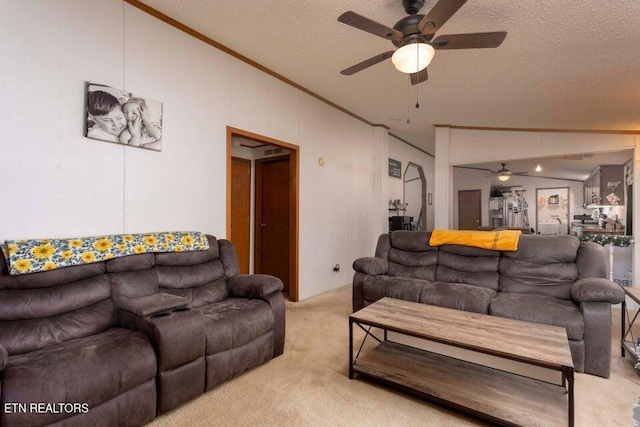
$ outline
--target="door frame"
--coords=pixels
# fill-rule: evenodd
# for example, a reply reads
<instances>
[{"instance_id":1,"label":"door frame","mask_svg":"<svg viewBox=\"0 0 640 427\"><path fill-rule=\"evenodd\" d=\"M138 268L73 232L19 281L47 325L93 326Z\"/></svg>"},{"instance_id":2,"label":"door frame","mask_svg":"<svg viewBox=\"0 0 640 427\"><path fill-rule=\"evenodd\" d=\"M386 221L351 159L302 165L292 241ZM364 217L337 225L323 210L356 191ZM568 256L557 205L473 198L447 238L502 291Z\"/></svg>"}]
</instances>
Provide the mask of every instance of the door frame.
<instances>
[{"instance_id":1,"label":"door frame","mask_svg":"<svg viewBox=\"0 0 640 427\"><path fill-rule=\"evenodd\" d=\"M290 230L289 253L290 266L289 277L289 300L295 302L299 301L299 289L298 285L299 267L298 263L299 259L299 153L300 147L296 145L233 127L227 126L227 148L226 155L227 165L226 177L227 181L226 186L226 235L230 236L231 220L231 174L232 140L234 136L237 136L254 140L263 143L277 146L285 148L290 151L289 163L290 167Z\"/></svg>"}]
</instances>

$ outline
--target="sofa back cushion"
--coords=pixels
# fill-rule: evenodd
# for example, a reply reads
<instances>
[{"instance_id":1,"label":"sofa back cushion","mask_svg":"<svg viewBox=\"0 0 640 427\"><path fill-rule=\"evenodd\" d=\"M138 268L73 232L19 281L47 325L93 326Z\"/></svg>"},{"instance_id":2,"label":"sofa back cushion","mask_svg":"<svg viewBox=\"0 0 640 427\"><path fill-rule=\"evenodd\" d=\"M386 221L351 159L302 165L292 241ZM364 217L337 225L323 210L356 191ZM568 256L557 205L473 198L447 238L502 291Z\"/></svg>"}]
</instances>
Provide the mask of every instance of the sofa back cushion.
<instances>
[{"instance_id":1,"label":"sofa back cushion","mask_svg":"<svg viewBox=\"0 0 640 427\"><path fill-rule=\"evenodd\" d=\"M106 269L112 288L112 296L114 300L137 298L152 295L158 292L158 280L156 272L154 268L154 254L150 253L147 253L117 258L106 261Z\"/></svg>"},{"instance_id":2,"label":"sofa back cushion","mask_svg":"<svg viewBox=\"0 0 640 427\"><path fill-rule=\"evenodd\" d=\"M580 243L578 251L576 262L579 274L579 279L588 278L607 278L607 266L605 250L603 246L594 242L586 242L584 241Z\"/></svg>"},{"instance_id":3,"label":"sofa back cushion","mask_svg":"<svg viewBox=\"0 0 640 427\"><path fill-rule=\"evenodd\" d=\"M414 231L402 231L395 231L390 234L390 245L387 258L389 265L388 275L393 276L408 277L434 281L436 276L436 268L438 261L438 248L429 245L429 240L431 233Z\"/></svg>"},{"instance_id":4,"label":"sofa back cushion","mask_svg":"<svg viewBox=\"0 0 640 427\"><path fill-rule=\"evenodd\" d=\"M155 265L154 269L157 276L159 291L185 297L190 301L188 307L195 308L225 300L228 296L227 284L225 274L225 268L220 255L220 247L215 237L207 235L210 248L204 251L173 253L162 253L155 254Z\"/></svg>"},{"instance_id":5,"label":"sofa back cushion","mask_svg":"<svg viewBox=\"0 0 640 427\"><path fill-rule=\"evenodd\" d=\"M20 354L44 348L67 341L99 333L116 325L117 321L115 308L111 300L111 288L105 272L105 266L103 262L17 276L10 276L4 256L0 253L0 344L11 354Z\"/></svg>"},{"instance_id":6,"label":"sofa back cushion","mask_svg":"<svg viewBox=\"0 0 640 427\"><path fill-rule=\"evenodd\" d=\"M438 258L438 264L436 272L436 281L467 284L498 290L499 286L499 277L498 268L500 260L500 252L486 249L456 245L444 245L440 247Z\"/></svg>"},{"instance_id":7,"label":"sofa back cushion","mask_svg":"<svg viewBox=\"0 0 640 427\"><path fill-rule=\"evenodd\" d=\"M571 299L571 287L578 277L578 272L576 261L579 245L579 241L576 237L567 235L555 236L521 235L518 245L518 250L513 252L502 252L499 268L500 278L500 291L512 293L533 294L555 297L561 299Z\"/></svg>"}]
</instances>

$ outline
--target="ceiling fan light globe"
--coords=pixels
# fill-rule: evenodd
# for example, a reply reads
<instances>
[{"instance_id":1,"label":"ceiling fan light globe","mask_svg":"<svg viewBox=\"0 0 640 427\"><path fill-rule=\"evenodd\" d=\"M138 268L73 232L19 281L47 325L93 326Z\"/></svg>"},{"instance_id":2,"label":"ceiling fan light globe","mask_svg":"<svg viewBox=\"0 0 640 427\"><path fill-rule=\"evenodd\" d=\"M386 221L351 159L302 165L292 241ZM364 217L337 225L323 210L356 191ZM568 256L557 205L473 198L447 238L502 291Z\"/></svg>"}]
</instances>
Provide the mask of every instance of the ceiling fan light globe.
<instances>
[{"instance_id":1,"label":"ceiling fan light globe","mask_svg":"<svg viewBox=\"0 0 640 427\"><path fill-rule=\"evenodd\" d=\"M500 181L504 182L509 180L510 179L510 175L499 175L498 178Z\"/></svg>"},{"instance_id":2,"label":"ceiling fan light globe","mask_svg":"<svg viewBox=\"0 0 640 427\"><path fill-rule=\"evenodd\" d=\"M397 70L403 73L412 74L423 70L430 64L435 54L435 50L431 45L424 43L412 43L401 47L394 52L392 56L392 62Z\"/></svg>"}]
</instances>

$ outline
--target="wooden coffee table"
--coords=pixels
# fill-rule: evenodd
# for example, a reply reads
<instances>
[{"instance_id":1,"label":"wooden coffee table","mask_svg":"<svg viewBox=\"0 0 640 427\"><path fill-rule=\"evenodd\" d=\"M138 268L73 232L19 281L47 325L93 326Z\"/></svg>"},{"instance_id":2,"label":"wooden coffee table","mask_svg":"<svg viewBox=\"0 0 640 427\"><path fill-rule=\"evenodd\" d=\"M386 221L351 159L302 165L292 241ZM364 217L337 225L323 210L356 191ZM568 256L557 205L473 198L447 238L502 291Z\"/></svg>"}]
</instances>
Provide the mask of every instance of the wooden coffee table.
<instances>
[{"instance_id":1,"label":"wooden coffee table","mask_svg":"<svg viewBox=\"0 0 640 427\"><path fill-rule=\"evenodd\" d=\"M574 425L574 369L566 332L563 328L467 312L389 298L384 298L350 315L349 378L353 379L356 373L420 396L475 415L501 425L536 426ZM555 384L492 368L393 342L387 339L388 331L557 371L561 374L561 384ZM354 358L353 336L354 324L365 331L365 340L369 335L380 342L374 349L361 355L363 345ZM371 326L384 330L384 339L380 340L370 333Z\"/></svg>"}]
</instances>

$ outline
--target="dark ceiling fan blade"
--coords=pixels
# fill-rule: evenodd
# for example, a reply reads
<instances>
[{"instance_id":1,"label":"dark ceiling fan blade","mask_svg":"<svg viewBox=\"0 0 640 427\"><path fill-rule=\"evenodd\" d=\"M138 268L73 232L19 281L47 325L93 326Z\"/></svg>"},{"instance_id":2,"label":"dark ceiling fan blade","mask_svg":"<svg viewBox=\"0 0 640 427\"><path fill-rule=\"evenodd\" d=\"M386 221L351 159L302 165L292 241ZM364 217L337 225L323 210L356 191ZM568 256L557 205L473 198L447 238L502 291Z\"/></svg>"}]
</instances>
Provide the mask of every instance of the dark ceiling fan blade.
<instances>
[{"instance_id":1,"label":"dark ceiling fan blade","mask_svg":"<svg viewBox=\"0 0 640 427\"><path fill-rule=\"evenodd\" d=\"M389 58L393 55L394 51L387 51L366 60L353 66L341 71L341 74L346 75L351 75L369 67L385 60Z\"/></svg>"},{"instance_id":2,"label":"dark ceiling fan blade","mask_svg":"<svg viewBox=\"0 0 640 427\"><path fill-rule=\"evenodd\" d=\"M421 71L417 73L414 73L410 74L410 78L412 86L413 85L415 85L427 80L428 78L427 68L426 68Z\"/></svg>"},{"instance_id":3,"label":"dark ceiling fan blade","mask_svg":"<svg viewBox=\"0 0 640 427\"><path fill-rule=\"evenodd\" d=\"M468 0L440 0L419 23L418 26L419 31L424 34L433 34L438 30L456 13L459 8L465 4Z\"/></svg>"},{"instance_id":4,"label":"dark ceiling fan blade","mask_svg":"<svg viewBox=\"0 0 640 427\"><path fill-rule=\"evenodd\" d=\"M339 16L338 21L367 32L386 39L397 41L402 40L403 36L402 32L396 30L385 25L381 24L363 16L351 11L348 11Z\"/></svg>"},{"instance_id":5,"label":"dark ceiling fan blade","mask_svg":"<svg viewBox=\"0 0 640 427\"><path fill-rule=\"evenodd\" d=\"M507 34L506 32L489 32L485 33L458 34L448 35L442 35L433 40L431 44L436 50L443 49L457 49L480 48L495 48L501 45Z\"/></svg>"}]
</instances>

